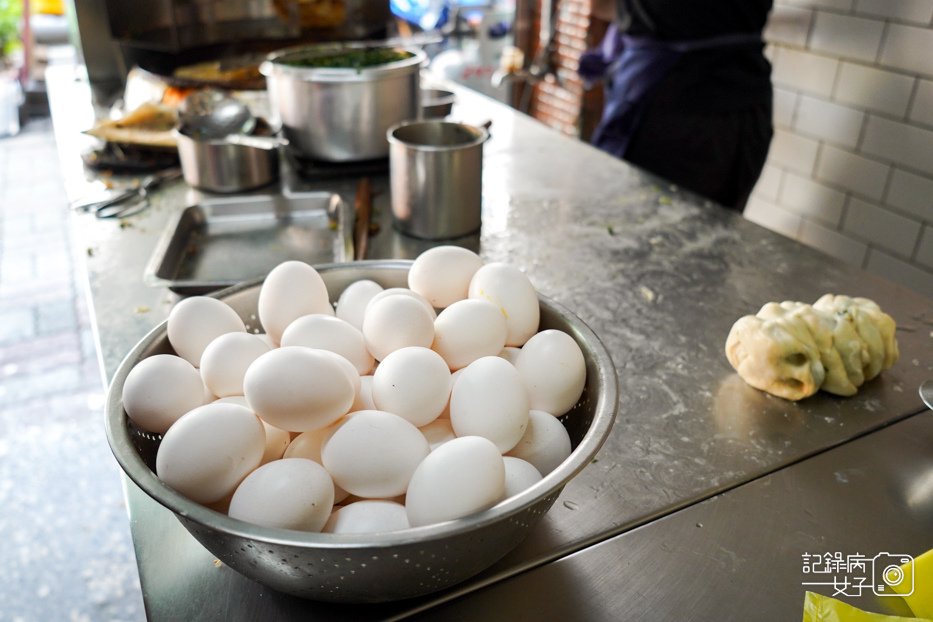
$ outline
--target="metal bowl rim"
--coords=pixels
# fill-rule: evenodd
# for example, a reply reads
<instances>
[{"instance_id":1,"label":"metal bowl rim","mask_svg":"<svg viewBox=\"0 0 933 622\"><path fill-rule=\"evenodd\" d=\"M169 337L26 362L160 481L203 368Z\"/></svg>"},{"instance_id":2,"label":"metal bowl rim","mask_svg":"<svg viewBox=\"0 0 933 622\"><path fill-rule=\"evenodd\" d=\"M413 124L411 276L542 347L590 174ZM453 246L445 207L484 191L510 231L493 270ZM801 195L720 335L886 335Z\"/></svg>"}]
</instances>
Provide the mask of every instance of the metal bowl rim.
<instances>
[{"instance_id":1,"label":"metal bowl rim","mask_svg":"<svg viewBox=\"0 0 933 622\"><path fill-rule=\"evenodd\" d=\"M440 118L426 118L424 119L409 119L398 122L389 127L386 132L386 138L389 143L418 151L453 151L462 150L481 145L491 138L488 129L483 126L445 120ZM405 128L419 125L424 126L433 125L454 126L463 128L474 137L469 141L460 143L440 145L407 141L395 135L398 130Z\"/></svg>"},{"instance_id":2,"label":"metal bowl rim","mask_svg":"<svg viewBox=\"0 0 933 622\"><path fill-rule=\"evenodd\" d=\"M540 481L522 492L488 509L463 518L399 531L370 534L333 534L297 531L259 526L232 518L191 501L162 483L135 451L122 405L122 388L129 371L143 354L166 335L167 319L156 326L126 355L115 373L108 390L105 418L106 435L114 456L128 477L150 497L182 518L193 521L224 535L285 546L339 550L381 549L430 542L478 530L527 510L544 501L553 493L557 493L592 460L609 434L618 406L618 381L613 363L605 347L589 327L563 306L540 294L539 301L572 325L595 355L600 390L596 396L593 421L572 454ZM384 270L408 270L412 260L365 260L343 264L321 264L313 267L320 272L349 269ZM210 294L221 299L261 285L265 277L259 277Z\"/></svg>"},{"instance_id":3,"label":"metal bowl rim","mask_svg":"<svg viewBox=\"0 0 933 622\"><path fill-rule=\"evenodd\" d=\"M302 67L286 64L283 59L319 51L321 54L345 50L364 49L374 47L361 43L337 43L294 47L273 52L260 65L260 73L266 77L277 75L287 76L305 81L361 81L387 78L407 74L413 71L419 71L428 61L428 57L422 48L407 46L381 46L401 49L413 55L411 57L382 64L358 68L324 67Z\"/></svg>"}]
</instances>

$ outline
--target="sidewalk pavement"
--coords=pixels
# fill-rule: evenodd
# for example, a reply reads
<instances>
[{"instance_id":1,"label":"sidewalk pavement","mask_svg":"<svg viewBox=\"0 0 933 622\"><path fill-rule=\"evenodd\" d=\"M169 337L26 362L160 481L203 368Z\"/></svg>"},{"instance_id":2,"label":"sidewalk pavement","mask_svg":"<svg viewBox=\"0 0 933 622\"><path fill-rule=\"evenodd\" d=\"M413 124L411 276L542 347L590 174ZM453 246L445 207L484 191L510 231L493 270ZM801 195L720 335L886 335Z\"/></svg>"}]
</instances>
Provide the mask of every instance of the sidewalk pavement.
<instances>
[{"instance_id":1,"label":"sidewalk pavement","mask_svg":"<svg viewBox=\"0 0 933 622\"><path fill-rule=\"evenodd\" d=\"M3 562L0 566L0 621L87 620L132 621L145 619L119 468L108 447L103 428L104 387L90 323L81 260L72 247L69 213L50 119L31 119L17 136L0 138L0 538Z\"/></svg>"}]
</instances>

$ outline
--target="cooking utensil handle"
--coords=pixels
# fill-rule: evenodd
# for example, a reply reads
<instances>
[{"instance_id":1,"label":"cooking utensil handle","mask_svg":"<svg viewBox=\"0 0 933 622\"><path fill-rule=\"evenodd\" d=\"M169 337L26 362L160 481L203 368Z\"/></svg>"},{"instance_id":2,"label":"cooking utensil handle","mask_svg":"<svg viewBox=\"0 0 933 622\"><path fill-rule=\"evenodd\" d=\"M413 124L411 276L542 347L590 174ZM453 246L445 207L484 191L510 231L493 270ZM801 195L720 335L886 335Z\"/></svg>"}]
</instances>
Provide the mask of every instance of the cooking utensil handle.
<instances>
[{"instance_id":1,"label":"cooking utensil handle","mask_svg":"<svg viewBox=\"0 0 933 622\"><path fill-rule=\"evenodd\" d=\"M133 188L119 191L118 193L103 199L81 199L77 200L71 204L71 208L77 211L86 212L91 211L95 212L102 209L122 203L132 198L137 192L137 188Z\"/></svg>"},{"instance_id":2,"label":"cooking utensil handle","mask_svg":"<svg viewBox=\"0 0 933 622\"><path fill-rule=\"evenodd\" d=\"M229 143L269 150L274 149L280 146L287 146L289 143L288 139L274 136L259 136L244 134L230 134L224 137L224 140Z\"/></svg>"},{"instance_id":3,"label":"cooking utensil handle","mask_svg":"<svg viewBox=\"0 0 933 622\"><path fill-rule=\"evenodd\" d=\"M148 194L163 184L179 177L182 171L178 168L173 168L158 174L147 177L139 186L127 192L117 200L109 201L95 208L95 215L99 218L120 218L130 216L143 211L148 205Z\"/></svg>"},{"instance_id":4,"label":"cooking utensil handle","mask_svg":"<svg viewBox=\"0 0 933 622\"><path fill-rule=\"evenodd\" d=\"M365 259L367 250L371 215L372 191L372 183L370 177L362 177L358 183L355 200L354 251L354 260L360 260Z\"/></svg>"},{"instance_id":5,"label":"cooking utensil handle","mask_svg":"<svg viewBox=\"0 0 933 622\"><path fill-rule=\"evenodd\" d=\"M124 217L128 212L141 203L147 200L145 196L141 194L141 189L137 189L125 199L117 203L107 205L100 207L95 210L95 217L103 219ZM127 200L135 195L135 200Z\"/></svg>"}]
</instances>

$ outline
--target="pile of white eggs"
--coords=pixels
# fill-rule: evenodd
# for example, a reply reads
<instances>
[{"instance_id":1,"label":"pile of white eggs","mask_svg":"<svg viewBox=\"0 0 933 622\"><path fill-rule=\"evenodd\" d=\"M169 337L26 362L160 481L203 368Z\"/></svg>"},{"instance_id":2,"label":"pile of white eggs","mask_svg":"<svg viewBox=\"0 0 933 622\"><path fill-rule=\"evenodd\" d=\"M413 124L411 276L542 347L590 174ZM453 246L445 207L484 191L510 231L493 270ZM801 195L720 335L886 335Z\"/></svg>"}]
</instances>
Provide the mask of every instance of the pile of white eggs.
<instances>
[{"instance_id":1,"label":"pile of white eggs","mask_svg":"<svg viewBox=\"0 0 933 622\"><path fill-rule=\"evenodd\" d=\"M127 375L122 394L125 413L142 429L163 435L156 459L156 474L165 484L191 500L254 524L295 530L352 533L394 531L459 518L490 507L534 484L569 456L572 442L558 418L570 410L582 396L586 377L584 354L571 336L558 330L538 331L540 309L535 289L523 271L504 263L486 263L474 252L455 246L438 246L419 255L410 268L407 288L386 288L368 279L349 284L333 305L322 276L309 264L290 260L275 267L260 286L257 316L264 332L249 332L241 317L222 300L199 295L183 299L173 308L167 322L167 337L176 354L159 354L142 359Z\"/></svg>"}]
</instances>

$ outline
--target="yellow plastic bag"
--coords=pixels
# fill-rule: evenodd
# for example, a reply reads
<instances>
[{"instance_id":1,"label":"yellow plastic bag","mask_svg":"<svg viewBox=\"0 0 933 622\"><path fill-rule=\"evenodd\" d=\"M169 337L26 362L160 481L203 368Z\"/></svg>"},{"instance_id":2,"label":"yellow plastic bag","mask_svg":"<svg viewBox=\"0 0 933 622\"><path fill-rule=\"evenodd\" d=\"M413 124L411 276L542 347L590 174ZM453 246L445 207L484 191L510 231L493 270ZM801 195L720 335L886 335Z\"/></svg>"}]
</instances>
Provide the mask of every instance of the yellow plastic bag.
<instances>
[{"instance_id":1,"label":"yellow plastic bag","mask_svg":"<svg viewBox=\"0 0 933 622\"><path fill-rule=\"evenodd\" d=\"M914 615L920 618L933 618L933 549L916 558L916 559L901 566L902 574L901 583L892 585L893 589L900 594L907 603Z\"/></svg>"},{"instance_id":2,"label":"yellow plastic bag","mask_svg":"<svg viewBox=\"0 0 933 622\"><path fill-rule=\"evenodd\" d=\"M911 618L878 614L866 612L841 601L808 591L805 596L803 622L921 622L916 618Z\"/></svg>"}]
</instances>

